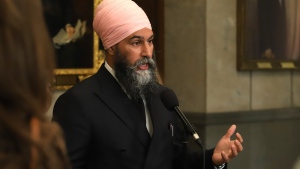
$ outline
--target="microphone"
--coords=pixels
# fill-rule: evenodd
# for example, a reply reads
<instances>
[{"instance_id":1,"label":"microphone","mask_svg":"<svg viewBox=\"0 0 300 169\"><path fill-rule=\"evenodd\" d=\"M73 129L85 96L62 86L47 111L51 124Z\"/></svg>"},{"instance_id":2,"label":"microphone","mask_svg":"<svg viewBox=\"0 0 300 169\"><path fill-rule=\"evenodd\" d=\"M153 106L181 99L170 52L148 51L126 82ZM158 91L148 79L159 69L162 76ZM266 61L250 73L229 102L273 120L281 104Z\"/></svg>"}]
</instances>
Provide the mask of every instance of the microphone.
<instances>
[{"instance_id":1,"label":"microphone","mask_svg":"<svg viewBox=\"0 0 300 169\"><path fill-rule=\"evenodd\" d=\"M203 149L204 149L203 145L199 136L196 131L195 127L191 124L182 112L179 107L179 102L176 95L173 90L169 89L163 90L160 96L161 100L166 108L169 110L175 110L177 114L178 115L188 131L189 134L193 136L197 144Z\"/></svg>"},{"instance_id":2,"label":"microphone","mask_svg":"<svg viewBox=\"0 0 300 169\"><path fill-rule=\"evenodd\" d=\"M193 136L198 146L200 146L201 149L202 147L203 159L203 164L202 168L205 169L205 149L202 143L200 138L197 133L195 127L190 123L182 112L179 107L179 102L177 97L173 90L169 89L165 89L161 94L160 96L161 100L166 108L169 110L175 110L177 114L178 115L188 131L189 134Z\"/></svg>"}]
</instances>

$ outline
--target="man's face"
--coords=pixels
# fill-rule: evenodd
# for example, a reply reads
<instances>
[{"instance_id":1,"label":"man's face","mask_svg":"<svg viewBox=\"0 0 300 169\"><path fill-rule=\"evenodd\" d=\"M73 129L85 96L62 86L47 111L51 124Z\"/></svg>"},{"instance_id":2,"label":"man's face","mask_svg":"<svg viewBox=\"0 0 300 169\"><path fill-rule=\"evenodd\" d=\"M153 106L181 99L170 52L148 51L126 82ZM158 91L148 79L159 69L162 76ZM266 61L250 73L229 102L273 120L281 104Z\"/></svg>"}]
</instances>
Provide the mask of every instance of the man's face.
<instances>
[{"instance_id":1,"label":"man's face","mask_svg":"<svg viewBox=\"0 0 300 169\"><path fill-rule=\"evenodd\" d=\"M120 53L124 55L129 62L131 66L134 65L135 62L143 57L152 58L153 50L154 49L153 42L154 36L153 31L147 28L145 28L135 32L117 44ZM146 70L149 68L148 64L143 64L136 67L136 71L139 72L143 72L141 71Z\"/></svg>"},{"instance_id":2,"label":"man's face","mask_svg":"<svg viewBox=\"0 0 300 169\"><path fill-rule=\"evenodd\" d=\"M136 32L115 46L115 57L116 57L114 65L116 76L126 91L132 98L136 100L142 95L146 96L150 92L154 92L157 86L156 81L157 81L156 72L156 64L152 58L153 52L153 46L152 42L153 38L153 34L151 30L147 29L143 29Z\"/></svg>"}]
</instances>

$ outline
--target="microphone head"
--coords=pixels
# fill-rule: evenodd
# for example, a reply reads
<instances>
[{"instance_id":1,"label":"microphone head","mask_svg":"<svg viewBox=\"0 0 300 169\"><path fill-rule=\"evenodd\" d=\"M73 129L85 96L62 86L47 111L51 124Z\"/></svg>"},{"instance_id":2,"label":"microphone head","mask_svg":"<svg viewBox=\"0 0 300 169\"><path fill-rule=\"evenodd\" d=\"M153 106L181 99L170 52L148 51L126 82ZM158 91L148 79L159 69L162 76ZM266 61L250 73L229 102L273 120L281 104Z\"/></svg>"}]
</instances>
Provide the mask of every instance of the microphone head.
<instances>
[{"instance_id":1,"label":"microphone head","mask_svg":"<svg viewBox=\"0 0 300 169\"><path fill-rule=\"evenodd\" d=\"M179 106L179 102L177 97L174 91L170 89L166 89L162 91L160 95L161 100L166 108L170 110L172 110L174 107Z\"/></svg>"}]
</instances>

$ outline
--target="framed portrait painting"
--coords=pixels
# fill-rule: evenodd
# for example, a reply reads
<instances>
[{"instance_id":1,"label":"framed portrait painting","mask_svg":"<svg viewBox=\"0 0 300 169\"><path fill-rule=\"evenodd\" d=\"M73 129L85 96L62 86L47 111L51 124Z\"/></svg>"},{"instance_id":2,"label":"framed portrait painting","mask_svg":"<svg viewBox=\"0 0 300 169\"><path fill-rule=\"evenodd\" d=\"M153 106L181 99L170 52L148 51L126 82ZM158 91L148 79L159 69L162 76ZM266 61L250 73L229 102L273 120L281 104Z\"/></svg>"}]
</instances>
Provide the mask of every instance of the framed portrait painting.
<instances>
[{"instance_id":1,"label":"framed portrait painting","mask_svg":"<svg viewBox=\"0 0 300 169\"><path fill-rule=\"evenodd\" d=\"M300 0L237 0L237 20L238 24L237 31L237 70L300 70Z\"/></svg>"},{"instance_id":2,"label":"framed portrait painting","mask_svg":"<svg viewBox=\"0 0 300 169\"><path fill-rule=\"evenodd\" d=\"M73 85L97 72L97 71L104 60L104 52L99 38L93 30L92 24L94 15L94 10L102 0L84 0L86 1L78 0L42 0L45 19L49 33L52 39L56 55L56 63L57 67L55 70L55 81L52 88L55 90L63 90L67 89Z\"/></svg>"}]
</instances>

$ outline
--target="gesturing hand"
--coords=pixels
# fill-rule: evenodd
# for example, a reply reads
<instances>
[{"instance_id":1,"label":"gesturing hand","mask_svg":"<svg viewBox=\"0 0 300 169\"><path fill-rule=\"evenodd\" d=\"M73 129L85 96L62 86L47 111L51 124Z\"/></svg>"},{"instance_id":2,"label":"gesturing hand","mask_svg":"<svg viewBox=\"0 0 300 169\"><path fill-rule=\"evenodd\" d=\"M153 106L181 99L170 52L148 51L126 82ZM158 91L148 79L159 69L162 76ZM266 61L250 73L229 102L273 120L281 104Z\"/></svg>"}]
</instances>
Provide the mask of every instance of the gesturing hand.
<instances>
[{"instance_id":1,"label":"gesturing hand","mask_svg":"<svg viewBox=\"0 0 300 169\"><path fill-rule=\"evenodd\" d=\"M236 133L236 138L235 140L231 140L230 138L234 133L236 129L236 125L232 125L228 130L226 134L220 139L215 148L212 158L213 163L218 166L229 161L233 158L238 155L238 153L242 151L243 149L243 148L242 144L243 140L242 136L238 133Z\"/></svg>"}]
</instances>

